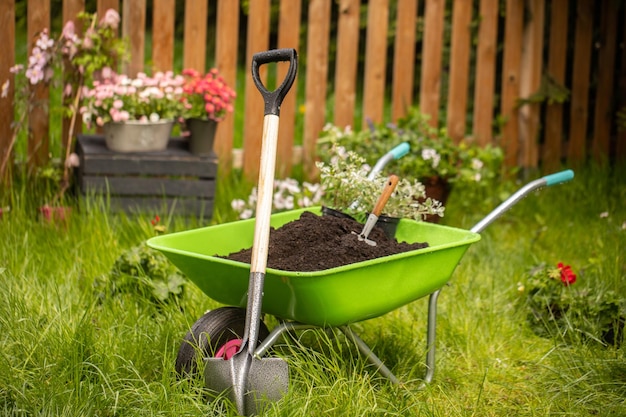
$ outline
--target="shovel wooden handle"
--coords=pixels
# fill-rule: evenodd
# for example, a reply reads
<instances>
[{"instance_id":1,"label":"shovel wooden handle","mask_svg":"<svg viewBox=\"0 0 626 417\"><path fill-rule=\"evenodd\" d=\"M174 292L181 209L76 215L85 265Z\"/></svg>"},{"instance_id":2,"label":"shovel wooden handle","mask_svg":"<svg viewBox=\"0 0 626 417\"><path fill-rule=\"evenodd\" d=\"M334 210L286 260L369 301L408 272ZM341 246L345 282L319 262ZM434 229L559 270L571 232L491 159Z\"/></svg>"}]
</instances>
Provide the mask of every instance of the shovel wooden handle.
<instances>
[{"instance_id":1,"label":"shovel wooden handle","mask_svg":"<svg viewBox=\"0 0 626 417\"><path fill-rule=\"evenodd\" d=\"M399 181L399 177L395 175L391 175L388 179L378 200L372 212L372 213L378 217L381 213L385 206L391 195L394 191Z\"/></svg>"}]
</instances>

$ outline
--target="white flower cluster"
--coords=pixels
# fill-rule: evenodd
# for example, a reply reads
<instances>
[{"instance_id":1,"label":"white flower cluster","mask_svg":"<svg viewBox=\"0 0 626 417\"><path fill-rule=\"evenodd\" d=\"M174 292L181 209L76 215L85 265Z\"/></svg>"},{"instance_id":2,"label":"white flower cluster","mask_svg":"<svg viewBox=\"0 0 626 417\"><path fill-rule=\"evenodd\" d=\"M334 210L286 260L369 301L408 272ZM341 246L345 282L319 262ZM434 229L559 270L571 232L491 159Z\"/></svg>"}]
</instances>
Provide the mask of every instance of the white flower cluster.
<instances>
[{"instance_id":1,"label":"white flower cluster","mask_svg":"<svg viewBox=\"0 0 626 417\"><path fill-rule=\"evenodd\" d=\"M277 211L291 210L299 208L304 208L314 206L320 204L323 193L321 185L304 182L301 185L298 180L291 178L280 180L274 180L273 209ZM258 198L256 186L251 192L246 201L242 199L236 199L231 202L232 209L239 214L239 219L248 219L254 216L254 212Z\"/></svg>"}]
</instances>

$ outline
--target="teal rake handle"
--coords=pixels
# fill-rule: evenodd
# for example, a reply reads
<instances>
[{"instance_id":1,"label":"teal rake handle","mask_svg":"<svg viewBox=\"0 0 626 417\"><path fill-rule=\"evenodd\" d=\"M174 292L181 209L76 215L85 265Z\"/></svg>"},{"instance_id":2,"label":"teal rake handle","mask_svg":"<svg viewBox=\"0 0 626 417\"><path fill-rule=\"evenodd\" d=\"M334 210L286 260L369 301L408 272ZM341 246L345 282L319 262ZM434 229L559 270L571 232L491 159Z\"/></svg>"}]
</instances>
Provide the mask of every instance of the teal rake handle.
<instances>
[{"instance_id":1,"label":"teal rake handle","mask_svg":"<svg viewBox=\"0 0 626 417\"><path fill-rule=\"evenodd\" d=\"M483 230L497 218L531 192L539 188L546 186L550 186L560 184L572 180L574 177L574 172L571 170L565 170L560 172L548 175L533 181L527 184L506 200L484 218L471 229L472 232L479 233Z\"/></svg>"}]
</instances>

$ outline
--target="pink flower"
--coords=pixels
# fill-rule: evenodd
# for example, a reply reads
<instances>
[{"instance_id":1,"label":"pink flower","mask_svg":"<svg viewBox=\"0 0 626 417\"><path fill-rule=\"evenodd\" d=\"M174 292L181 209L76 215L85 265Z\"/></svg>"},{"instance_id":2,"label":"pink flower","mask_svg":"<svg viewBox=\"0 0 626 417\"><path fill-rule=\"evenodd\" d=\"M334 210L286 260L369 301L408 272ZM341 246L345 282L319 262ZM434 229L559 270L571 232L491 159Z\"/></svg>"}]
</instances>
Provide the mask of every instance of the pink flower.
<instances>
[{"instance_id":1,"label":"pink flower","mask_svg":"<svg viewBox=\"0 0 626 417\"><path fill-rule=\"evenodd\" d=\"M16 64L9 69L10 73L15 74L20 72L24 69L24 65L20 64Z\"/></svg>"},{"instance_id":2,"label":"pink flower","mask_svg":"<svg viewBox=\"0 0 626 417\"><path fill-rule=\"evenodd\" d=\"M62 32L62 37L69 40L73 40L75 36L75 27L74 22L71 20L64 25Z\"/></svg>"},{"instance_id":3,"label":"pink flower","mask_svg":"<svg viewBox=\"0 0 626 417\"><path fill-rule=\"evenodd\" d=\"M119 14L116 10L112 9L108 9L99 24L103 27L109 27L114 30L118 28L120 21L120 16Z\"/></svg>"},{"instance_id":4,"label":"pink flower","mask_svg":"<svg viewBox=\"0 0 626 417\"><path fill-rule=\"evenodd\" d=\"M6 80L3 84L1 90L0 97L2 98L6 98L8 95L8 93L10 85L10 81L8 80Z\"/></svg>"}]
</instances>

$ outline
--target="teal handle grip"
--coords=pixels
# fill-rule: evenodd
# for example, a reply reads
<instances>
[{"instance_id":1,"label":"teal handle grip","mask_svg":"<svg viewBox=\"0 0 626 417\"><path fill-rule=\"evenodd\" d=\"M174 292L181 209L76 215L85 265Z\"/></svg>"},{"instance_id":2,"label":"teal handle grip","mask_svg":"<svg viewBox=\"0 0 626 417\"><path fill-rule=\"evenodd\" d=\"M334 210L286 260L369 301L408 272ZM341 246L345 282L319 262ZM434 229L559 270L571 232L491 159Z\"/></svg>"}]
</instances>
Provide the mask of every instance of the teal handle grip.
<instances>
[{"instance_id":1,"label":"teal handle grip","mask_svg":"<svg viewBox=\"0 0 626 417\"><path fill-rule=\"evenodd\" d=\"M393 155L393 159L397 159L401 158L407 154L410 150L410 146L408 142L405 142L398 145L389 152Z\"/></svg>"},{"instance_id":2,"label":"teal handle grip","mask_svg":"<svg viewBox=\"0 0 626 417\"><path fill-rule=\"evenodd\" d=\"M542 177L545 181L547 186L551 186L572 180L574 177L574 172L571 170L566 170Z\"/></svg>"}]
</instances>

